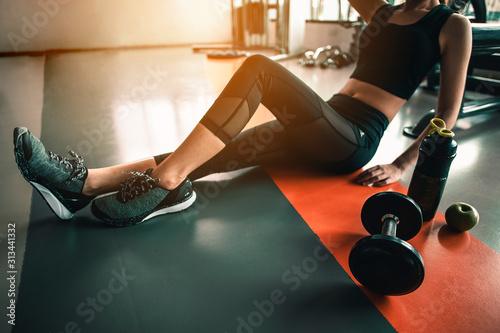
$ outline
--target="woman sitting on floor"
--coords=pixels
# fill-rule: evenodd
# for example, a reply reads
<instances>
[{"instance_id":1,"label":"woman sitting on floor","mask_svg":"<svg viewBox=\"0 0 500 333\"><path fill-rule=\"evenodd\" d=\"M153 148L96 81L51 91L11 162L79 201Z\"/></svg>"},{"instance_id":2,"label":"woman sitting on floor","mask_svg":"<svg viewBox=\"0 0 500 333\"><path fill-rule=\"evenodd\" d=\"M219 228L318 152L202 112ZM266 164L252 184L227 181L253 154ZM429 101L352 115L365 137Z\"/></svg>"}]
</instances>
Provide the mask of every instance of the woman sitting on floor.
<instances>
[{"instance_id":1,"label":"woman sitting on floor","mask_svg":"<svg viewBox=\"0 0 500 333\"><path fill-rule=\"evenodd\" d=\"M92 201L92 214L108 223L121 226L136 224L158 215L182 210L190 206L196 198L190 181L209 174L233 170L236 161L239 168L278 162L284 163L299 159L337 173L350 173L360 169L370 161L376 151L384 131L403 105L412 95L433 65L440 60L441 74L436 116L442 118L450 127L455 124L461 105L472 41L471 29L468 20L436 0L409 0L400 6L393 6L382 0L351 0L352 5L368 25L361 35L359 58L355 69L344 87L328 101L323 100L305 84L281 65L261 55L254 55L245 60L206 114L180 146L172 153L126 164L97 169L86 169L81 157L72 152L73 159L64 158L46 150L42 143L25 128L19 127L14 130L15 157L23 176L38 189L52 209L60 218L67 219ZM405 170L416 162L420 143L427 130L391 163L368 168L357 177L359 184L380 186L398 181ZM256 142L260 132L270 130L274 133L274 140L251 158L239 151L243 143ZM275 116L276 120L240 133L260 104L264 104ZM118 192L93 200L96 196L114 191Z\"/></svg>"}]
</instances>

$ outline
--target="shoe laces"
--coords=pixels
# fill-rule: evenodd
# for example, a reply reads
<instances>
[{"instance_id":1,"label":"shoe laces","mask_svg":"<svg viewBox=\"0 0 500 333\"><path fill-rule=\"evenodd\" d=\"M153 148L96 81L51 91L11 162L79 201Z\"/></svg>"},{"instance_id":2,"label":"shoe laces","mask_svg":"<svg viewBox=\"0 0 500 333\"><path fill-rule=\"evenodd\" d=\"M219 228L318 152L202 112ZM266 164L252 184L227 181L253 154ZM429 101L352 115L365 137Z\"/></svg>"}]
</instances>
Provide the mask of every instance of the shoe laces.
<instances>
[{"instance_id":1,"label":"shoe laces","mask_svg":"<svg viewBox=\"0 0 500 333\"><path fill-rule=\"evenodd\" d=\"M124 203L137 197L144 193L145 193L154 188L161 180L150 176L151 168L144 173L123 171L123 172L134 176L130 178L125 180L121 183L121 189L119 197L118 195L118 200Z\"/></svg>"},{"instance_id":2,"label":"shoe laces","mask_svg":"<svg viewBox=\"0 0 500 333\"><path fill-rule=\"evenodd\" d=\"M49 151L49 156L51 161L56 161L60 167L64 167L64 169L72 171L66 181L67 184L74 181L81 179L85 176L86 172L86 168L83 163L85 159L73 151L69 151L69 154L74 158L72 159L66 157L62 157L61 155L53 153L54 152Z\"/></svg>"}]
</instances>

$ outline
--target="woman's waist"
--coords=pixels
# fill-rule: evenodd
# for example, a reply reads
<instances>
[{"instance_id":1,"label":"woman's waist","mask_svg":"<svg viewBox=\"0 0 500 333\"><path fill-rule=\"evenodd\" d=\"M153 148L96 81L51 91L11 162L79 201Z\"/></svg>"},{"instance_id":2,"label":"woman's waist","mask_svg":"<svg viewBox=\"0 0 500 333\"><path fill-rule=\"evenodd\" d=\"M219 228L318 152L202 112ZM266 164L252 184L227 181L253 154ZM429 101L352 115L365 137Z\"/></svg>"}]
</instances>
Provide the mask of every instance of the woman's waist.
<instances>
[{"instance_id":1,"label":"woman's waist","mask_svg":"<svg viewBox=\"0 0 500 333\"><path fill-rule=\"evenodd\" d=\"M367 134L372 140L380 140L389 123L389 121L385 114L376 109L372 106L360 100L345 94L339 93L331 97L327 102L335 112Z\"/></svg>"},{"instance_id":2,"label":"woman's waist","mask_svg":"<svg viewBox=\"0 0 500 333\"><path fill-rule=\"evenodd\" d=\"M350 78L344 86L339 92L339 93L359 100L373 107L385 115L390 122L396 115L406 101L406 100L396 96L384 90L373 85L356 79Z\"/></svg>"}]
</instances>

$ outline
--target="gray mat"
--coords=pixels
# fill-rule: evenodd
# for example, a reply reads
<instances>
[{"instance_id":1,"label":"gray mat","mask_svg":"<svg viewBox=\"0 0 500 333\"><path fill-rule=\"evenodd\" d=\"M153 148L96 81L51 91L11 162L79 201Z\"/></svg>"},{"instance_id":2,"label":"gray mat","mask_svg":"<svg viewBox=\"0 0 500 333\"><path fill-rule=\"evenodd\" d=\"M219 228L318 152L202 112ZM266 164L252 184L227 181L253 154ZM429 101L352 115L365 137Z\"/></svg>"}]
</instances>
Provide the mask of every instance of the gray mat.
<instances>
[{"instance_id":1,"label":"gray mat","mask_svg":"<svg viewBox=\"0 0 500 333\"><path fill-rule=\"evenodd\" d=\"M29 231L17 307L17 320L13 332L230 332L388 332L394 329L347 275L263 170L254 169L228 182L200 182L196 184L198 199L194 206L184 212L156 218L144 224L126 228L108 227L92 217L88 208L81 212L70 221L60 221L55 217L38 194L34 194Z\"/></svg>"}]
</instances>

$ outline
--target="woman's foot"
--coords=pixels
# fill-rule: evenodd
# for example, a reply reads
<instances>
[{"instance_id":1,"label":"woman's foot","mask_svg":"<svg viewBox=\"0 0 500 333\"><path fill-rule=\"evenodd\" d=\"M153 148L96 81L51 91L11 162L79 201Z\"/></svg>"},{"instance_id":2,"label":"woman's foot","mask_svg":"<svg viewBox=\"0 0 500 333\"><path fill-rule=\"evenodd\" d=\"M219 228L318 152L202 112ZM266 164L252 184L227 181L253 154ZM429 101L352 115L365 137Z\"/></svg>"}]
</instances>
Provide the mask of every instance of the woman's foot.
<instances>
[{"instance_id":1,"label":"woman's foot","mask_svg":"<svg viewBox=\"0 0 500 333\"><path fill-rule=\"evenodd\" d=\"M109 224L116 226L128 226L137 224L159 215L176 212L186 209L193 204L196 198L196 194L193 190L191 181L187 178L178 186L172 190L167 190L159 186L160 179L151 177L152 169L148 169L145 173L131 172L132 177L126 180L121 183L121 190L116 193L97 198L92 203L91 209L94 216Z\"/></svg>"},{"instance_id":2,"label":"woman's foot","mask_svg":"<svg viewBox=\"0 0 500 333\"><path fill-rule=\"evenodd\" d=\"M36 188L56 215L60 218L66 220L71 218L75 212L83 208L91 202L94 197L82 194L82 189L88 174L87 168L83 164L83 158L71 151L70 154L74 158L64 158L45 149L44 145L24 127L18 127L14 129L14 152L17 165L24 178Z\"/></svg>"}]
</instances>

